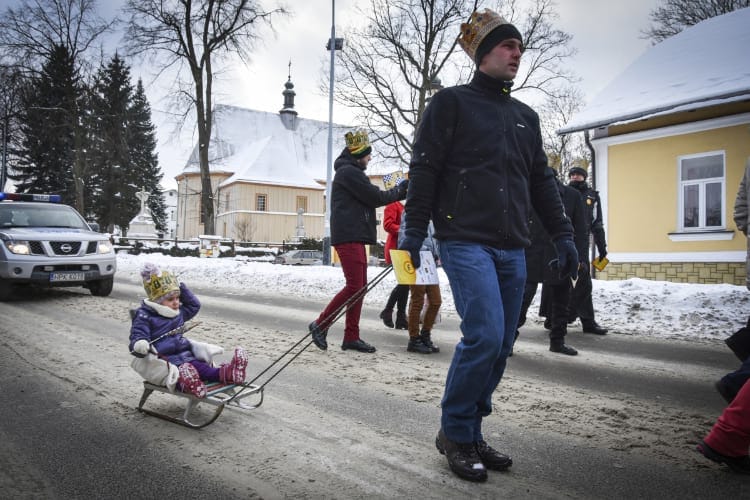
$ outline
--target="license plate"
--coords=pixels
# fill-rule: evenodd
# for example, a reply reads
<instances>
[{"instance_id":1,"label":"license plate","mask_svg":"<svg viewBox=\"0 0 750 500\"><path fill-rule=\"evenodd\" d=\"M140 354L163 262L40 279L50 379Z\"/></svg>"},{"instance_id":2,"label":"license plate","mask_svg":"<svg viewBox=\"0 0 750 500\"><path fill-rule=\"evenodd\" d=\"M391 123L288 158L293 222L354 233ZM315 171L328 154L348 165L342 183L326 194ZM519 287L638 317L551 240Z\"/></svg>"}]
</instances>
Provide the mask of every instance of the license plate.
<instances>
[{"instance_id":1,"label":"license plate","mask_svg":"<svg viewBox=\"0 0 750 500\"><path fill-rule=\"evenodd\" d=\"M50 281L53 282L78 281L84 281L85 277L84 272L54 272L50 274Z\"/></svg>"}]
</instances>

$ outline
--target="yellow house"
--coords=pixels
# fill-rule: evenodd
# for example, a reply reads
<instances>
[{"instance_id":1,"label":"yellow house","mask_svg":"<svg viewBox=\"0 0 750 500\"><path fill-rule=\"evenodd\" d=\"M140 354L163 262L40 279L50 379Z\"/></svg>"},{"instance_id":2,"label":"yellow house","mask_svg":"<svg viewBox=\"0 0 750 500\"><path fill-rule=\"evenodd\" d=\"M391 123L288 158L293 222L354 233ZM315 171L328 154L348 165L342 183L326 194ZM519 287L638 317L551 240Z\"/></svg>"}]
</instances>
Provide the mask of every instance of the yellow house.
<instances>
[{"instance_id":1,"label":"yellow house","mask_svg":"<svg viewBox=\"0 0 750 500\"><path fill-rule=\"evenodd\" d=\"M293 84L288 80L284 93L284 106L278 114L222 105L214 108L212 136L209 152L211 182L214 193L217 235L237 240L275 244L294 242L302 238L322 239L325 234L325 201L328 134L328 122L300 118L294 108ZM178 186L177 229L177 239L192 239L204 233L200 207L201 180L196 146L184 169L176 178ZM334 124L332 157L334 161L344 147L344 134L353 127ZM368 170L374 184L382 186L382 174L378 174L377 147L374 143L374 159ZM385 232L379 227L379 239L385 239ZM382 207L377 212L382 215Z\"/></svg>"},{"instance_id":2,"label":"yellow house","mask_svg":"<svg viewBox=\"0 0 750 500\"><path fill-rule=\"evenodd\" d=\"M641 278L679 282L745 284L746 239L736 228L732 218L734 201L750 152L750 57L746 54L750 41L750 7L704 21L652 47L612 82L582 111L575 115L558 133L584 132L592 149L593 165L589 182L593 182L601 197L610 263L597 277L607 279Z\"/></svg>"}]
</instances>

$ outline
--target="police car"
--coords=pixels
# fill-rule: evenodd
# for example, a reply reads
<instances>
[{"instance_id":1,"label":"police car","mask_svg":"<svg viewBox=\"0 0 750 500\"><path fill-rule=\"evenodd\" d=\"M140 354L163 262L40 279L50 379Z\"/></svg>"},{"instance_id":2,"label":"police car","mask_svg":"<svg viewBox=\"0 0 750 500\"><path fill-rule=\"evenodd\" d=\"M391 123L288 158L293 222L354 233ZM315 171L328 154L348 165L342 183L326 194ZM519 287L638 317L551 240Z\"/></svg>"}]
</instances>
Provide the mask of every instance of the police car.
<instances>
[{"instance_id":1,"label":"police car","mask_svg":"<svg viewBox=\"0 0 750 500\"><path fill-rule=\"evenodd\" d=\"M0 192L0 300L6 300L12 294L13 286L29 284L48 287L82 286L89 289L93 296L107 296L111 293L116 266L116 255L107 235L94 231L80 214L72 207L62 204L60 195L21 194Z\"/></svg>"}]
</instances>

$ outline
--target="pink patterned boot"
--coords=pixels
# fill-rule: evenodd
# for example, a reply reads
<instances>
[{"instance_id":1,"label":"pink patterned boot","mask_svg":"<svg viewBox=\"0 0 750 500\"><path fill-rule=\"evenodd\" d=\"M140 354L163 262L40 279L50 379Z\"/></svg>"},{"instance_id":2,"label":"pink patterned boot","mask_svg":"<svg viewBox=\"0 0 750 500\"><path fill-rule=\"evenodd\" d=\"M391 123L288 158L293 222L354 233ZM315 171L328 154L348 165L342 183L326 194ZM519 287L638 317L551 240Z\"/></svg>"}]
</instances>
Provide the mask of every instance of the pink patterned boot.
<instances>
[{"instance_id":1,"label":"pink patterned boot","mask_svg":"<svg viewBox=\"0 0 750 500\"><path fill-rule=\"evenodd\" d=\"M178 381L182 392L191 394L198 398L205 398L207 393L206 386L204 382L200 378L199 374L194 366L189 363L184 363L178 367L179 375Z\"/></svg>"},{"instance_id":2,"label":"pink patterned boot","mask_svg":"<svg viewBox=\"0 0 750 500\"><path fill-rule=\"evenodd\" d=\"M224 383L233 383L238 384L245 381L246 373L246 369L248 362L248 357L244 349L240 347L235 349L234 355L229 364L226 364L221 367L221 377Z\"/></svg>"}]
</instances>

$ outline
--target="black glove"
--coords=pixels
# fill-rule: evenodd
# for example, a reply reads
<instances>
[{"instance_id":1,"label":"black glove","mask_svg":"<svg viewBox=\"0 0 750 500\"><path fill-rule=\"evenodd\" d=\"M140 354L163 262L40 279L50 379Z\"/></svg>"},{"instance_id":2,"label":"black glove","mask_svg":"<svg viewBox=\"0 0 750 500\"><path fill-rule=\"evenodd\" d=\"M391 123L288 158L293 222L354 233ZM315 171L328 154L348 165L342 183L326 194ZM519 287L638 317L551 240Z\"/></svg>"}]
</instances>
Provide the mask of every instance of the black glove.
<instances>
[{"instance_id":1,"label":"black glove","mask_svg":"<svg viewBox=\"0 0 750 500\"><path fill-rule=\"evenodd\" d=\"M606 246L602 246L597 248L599 259L601 260L605 258L607 254Z\"/></svg>"},{"instance_id":2,"label":"black glove","mask_svg":"<svg viewBox=\"0 0 750 500\"><path fill-rule=\"evenodd\" d=\"M409 180L408 179L404 179L403 181L399 183L397 187L398 187L399 191L398 190L399 196L399 200L401 200L405 199L408 189Z\"/></svg>"},{"instance_id":3,"label":"black glove","mask_svg":"<svg viewBox=\"0 0 750 500\"><path fill-rule=\"evenodd\" d=\"M579 256L572 238L569 236L563 236L554 241L557 254L557 268L561 279L569 275L574 281L578 276L578 272Z\"/></svg>"},{"instance_id":4,"label":"black glove","mask_svg":"<svg viewBox=\"0 0 750 500\"><path fill-rule=\"evenodd\" d=\"M406 235L403 239L399 244L398 247L399 250L404 250L409 252L413 265L415 269L419 268L421 264L420 254L420 250L423 244L424 238L420 238L413 236Z\"/></svg>"}]
</instances>

